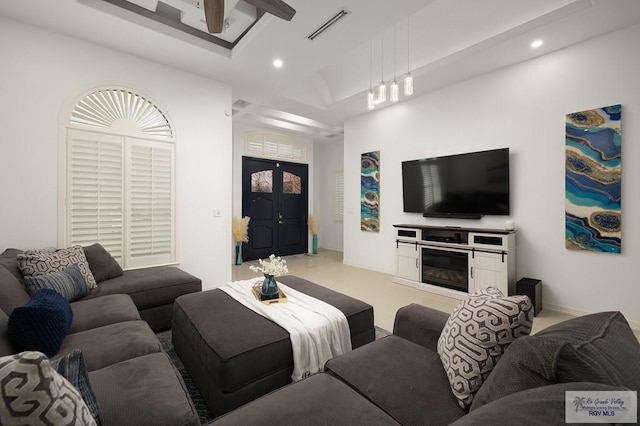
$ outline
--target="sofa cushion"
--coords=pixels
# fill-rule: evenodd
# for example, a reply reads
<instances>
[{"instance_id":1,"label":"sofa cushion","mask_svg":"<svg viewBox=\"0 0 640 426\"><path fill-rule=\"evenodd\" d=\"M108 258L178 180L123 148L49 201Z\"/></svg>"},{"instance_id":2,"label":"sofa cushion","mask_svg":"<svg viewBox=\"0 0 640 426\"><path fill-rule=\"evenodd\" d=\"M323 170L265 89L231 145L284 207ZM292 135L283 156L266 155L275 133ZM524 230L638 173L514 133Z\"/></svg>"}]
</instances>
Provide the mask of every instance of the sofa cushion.
<instances>
[{"instance_id":1,"label":"sofa cushion","mask_svg":"<svg viewBox=\"0 0 640 426\"><path fill-rule=\"evenodd\" d=\"M99 370L88 373L97 398L101 424L103 426L178 425L184 426L191 425L196 426L200 425L199 419L181 379L165 353L154 353L120 362Z\"/></svg>"},{"instance_id":2,"label":"sofa cushion","mask_svg":"<svg viewBox=\"0 0 640 426\"><path fill-rule=\"evenodd\" d=\"M0 357L9 355L13 354L17 352L14 347L12 342L8 335L8 317L4 311L0 310Z\"/></svg>"},{"instance_id":3,"label":"sofa cushion","mask_svg":"<svg viewBox=\"0 0 640 426\"><path fill-rule=\"evenodd\" d=\"M625 391L625 388L616 387L595 383L589 383L571 382L537 387L507 396L499 400L494 401L471 412L466 416L455 422L450 426L492 426L504 424L535 426L559 425L566 424L565 404L567 391ZM612 424L609 422L599 421L598 424Z\"/></svg>"},{"instance_id":4,"label":"sofa cushion","mask_svg":"<svg viewBox=\"0 0 640 426\"><path fill-rule=\"evenodd\" d=\"M99 286L91 291L90 297L97 297L112 294L128 294L133 300L139 310L170 304L180 295L201 290L201 280L173 266L164 266L132 270L128 270L121 276L101 282Z\"/></svg>"},{"instance_id":5,"label":"sofa cushion","mask_svg":"<svg viewBox=\"0 0 640 426\"><path fill-rule=\"evenodd\" d=\"M508 346L517 338L530 334L533 318L532 304L527 296L504 296L498 288L486 287L468 296L454 309L445 326L438 341L437 351L448 376L453 393L459 401L461 408L468 408L471 404L475 394L494 368Z\"/></svg>"},{"instance_id":6,"label":"sofa cushion","mask_svg":"<svg viewBox=\"0 0 640 426\"><path fill-rule=\"evenodd\" d=\"M32 296L41 289L50 289L55 291L62 295L67 301L71 302L81 298L86 297L89 293L89 289L85 280L77 264L72 265L58 272L53 272L49 274L33 276L25 276L24 280L28 291Z\"/></svg>"},{"instance_id":7,"label":"sofa cushion","mask_svg":"<svg viewBox=\"0 0 640 426\"><path fill-rule=\"evenodd\" d=\"M39 351L50 357L57 354L70 327L73 319L73 313L69 304L62 296L53 290L44 289L37 292L25 306L15 308L10 315L8 323L8 334L14 345L18 351Z\"/></svg>"},{"instance_id":8,"label":"sofa cushion","mask_svg":"<svg viewBox=\"0 0 640 426\"><path fill-rule=\"evenodd\" d=\"M67 267L73 264L77 264L89 288L96 288L96 282L91 272L83 250L81 246L77 245L71 247L62 249L54 249L28 250L17 255L18 265L21 271L24 276L44 275L54 272L58 272Z\"/></svg>"},{"instance_id":9,"label":"sofa cushion","mask_svg":"<svg viewBox=\"0 0 640 426\"><path fill-rule=\"evenodd\" d=\"M0 255L0 266L3 266L13 275L21 282L23 276L18 265L17 258L18 254L24 253L24 251L18 249L8 248Z\"/></svg>"},{"instance_id":10,"label":"sofa cushion","mask_svg":"<svg viewBox=\"0 0 640 426\"><path fill-rule=\"evenodd\" d=\"M79 393L68 381L54 370L49 361L41 352L23 352L15 355L0 358L0 393L3 397L0 401L0 424L7 425L38 425L43 424L88 426L97 425Z\"/></svg>"},{"instance_id":11,"label":"sofa cushion","mask_svg":"<svg viewBox=\"0 0 640 426\"><path fill-rule=\"evenodd\" d=\"M388 336L328 361L324 369L343 380L403 425L449 424L467 413L458 404L457 400L450 391L449 381L436 352L396 336Z\"/></svg>"},{"instance_id":12,"label":"sofa cushion","mask_svg":"<svg viewBox=\"0 0 640 426\"><path fill-rule=\"evenodd\" d=\"M129 321L104 326L68 335L61 347L58 357L64 356L76 349L81 349L89 372L129 359L161 351L161 346L156 336L144 321Z\"/></svg>"},{"instance_id":13,"label":"sofa cushion","mask_svg":"<svg viewBox=\"0 0 640 426\"><path fill-rule=\"evenodd\" d=\"M479 391L471 407L471 411L502 397L533 388L565 381L592 381L597 380L604 384L627 387L635 390L640 389L639 372L637 368L640 351L638 341L623 316L618 312L603 312L570 319L551 326L534 335L517 339L506 352L500 362ZM599 364L585 368L584 363L588 360L594 360ZM576 350L584 351L581 355L575 354Z\"/></svg>"},{"instance_id":14,"label":"sofa cushion","mask_svg":"<svg viewBox=\"0 0 640 426\"><path fill-rule=\"evenodd\" d=\"M24 305L31 299L22 281L20 280L5 267L0 266L0 309L4 311L8 316L11 312L15 307Z\"/></svg>"},{"instance_id":15,"label":"sofa cushion","mask_svg":"<svg viewBox=\"0 0 640 426\"><path fill-rule=\"evenodd\" d=\"M123 271L118 263L104 247L100 243L96 243L89 246L83 247L84 252L91 271L97 283L123 275Z\"/></svg>"},{"instance_id":16,"label":"sofa cushion","mask_svg":"<svg viewBox=\"0 0 640 426\"><path fill-rule=\"evenodd\" d=\"M321 373L280 389L251 402L217 419L209 424L213 426L230 426L255 424L274 425L373 425L379 426L388 425L400 425L394 419L372 404L348 386L330 375Z\"/></svg>"},{"instance_id":17,"label":"sofa cushion","mask_svg":"<svg viewBox=\"0 0 640 426\"><path fill-rule=\"evenodd\" d=\"M96 398L90 384L88 374L81 350L75 350L65 356L51 362L52 367L56 371L71 383L79 392L83 400L87 406L93 418L99 423L98 416L98 411Z\"/></svg>"},{"instance_id":18,"label":"sofa cushion","mask_svg":"<svg viewBox=\"0 0 640 426\"><path fill-rule=\"evenodd\" d=\"M124 293L104 296L99 298L84 299L71 303L71 307L73 311L74 317L69 333L75 333L112 324L128 321L136 321L141 319L140 315L135 305L130 297Z\"/></svg>"},{"instance_id":19,"label":"sofa cushion","mask_svg":"<svg viewBox=\"0 0 640 426\"><path fill-rule=\"evenodd\" d=\"M556 369L556 378L560 383L590 381L615 386L622 386L636 390L640 390L640 345L624 316L619 312L612 312L597 329L593 330L592 337L584 341L568 341L560 347L555 363Z\"/></svg>"}]
</instances>

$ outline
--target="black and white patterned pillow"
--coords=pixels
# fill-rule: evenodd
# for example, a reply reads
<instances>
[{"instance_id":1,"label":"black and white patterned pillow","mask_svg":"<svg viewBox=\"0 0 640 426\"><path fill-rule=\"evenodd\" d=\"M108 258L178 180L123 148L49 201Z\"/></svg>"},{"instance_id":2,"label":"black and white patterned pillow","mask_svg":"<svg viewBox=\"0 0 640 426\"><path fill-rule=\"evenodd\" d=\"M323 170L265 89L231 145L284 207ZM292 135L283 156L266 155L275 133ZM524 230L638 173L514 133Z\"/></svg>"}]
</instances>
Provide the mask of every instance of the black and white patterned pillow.
<instances>
[{"instance_id":1,"label":"black and white patterned pillow","mask_svg":"<svg viewBox=\"0 0 640 426\"><path fill-rule=\"evenodd\" d=\"M17 255L18 264L23 276L31 276L44 275L60 271L74 264L77 264L89 288L92 289L97 286L96 280L92 274L83 249L79 244L71 247L63 249L58 249L28 250Z\"/></svg>"},{"instance_id":2,"label":"black and white patterned pillow","mask_svg":"<svg viewBox=\"0 0 640 426\"><path fill-rule=\"evenodd\" d=\"M45 355L39 352L24 352L17 354L0 358L0 424L7 425L44 425L96 426L95 421L79 393L68 381L54 370Z\"/></svg>"},{"instance_id":3,"label":"black and white patterned pillow","mask_svg":"<svg viewBox=\"0 0 640 426\"><path fill-rule=\"evenodd\" d=\"M493 287L487 287L469 296L458 305L450 316L438 340L437 350L447 374L452 391L462 408L468 408L471 404L473 397L494 367L510 343L519 337L529 335L533 320L532 304L527 296L504 296L501 291Z\"/></svg>"}]
</instances>

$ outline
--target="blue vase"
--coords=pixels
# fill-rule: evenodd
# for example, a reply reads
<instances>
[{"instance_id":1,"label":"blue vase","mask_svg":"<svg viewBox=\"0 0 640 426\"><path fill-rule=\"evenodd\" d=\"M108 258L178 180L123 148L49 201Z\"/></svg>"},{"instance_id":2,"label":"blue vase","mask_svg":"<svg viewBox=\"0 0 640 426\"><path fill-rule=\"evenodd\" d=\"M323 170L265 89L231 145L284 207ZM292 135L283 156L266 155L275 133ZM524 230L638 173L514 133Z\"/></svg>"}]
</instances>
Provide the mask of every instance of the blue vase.
<instances>
[{"instance_id":1,"label":"blue vase","mask_svg":"<svg viewBox=\"0 0 640 426\"><path fill-rule=\"evenodd\" d=\"M269 300L278 299L279 294L279 290L274 276L269 275L265 275L265 278L262 284L261 291L261 300Z\"/></svg>"},{"instance_id":2,"label":"blue vase","mask_svg":"<svg viewBox=\"0 0 640 426\"><path fill-rule=\"evenodd\" d=\"M236 253L235 264L237 265L241 265L242 263L242 242L237 242L236 245Z\"/></svg>"},{"instance_id":3,"label":"blue vase","mask_svg":"<svg viewBox=\"0 0 640 426\"><path fill-rule=\"evenodd\" d=\"M312 254L318 254L318 238L317 234L313 234L312 239Z\"/></svg>"}]
</instances>

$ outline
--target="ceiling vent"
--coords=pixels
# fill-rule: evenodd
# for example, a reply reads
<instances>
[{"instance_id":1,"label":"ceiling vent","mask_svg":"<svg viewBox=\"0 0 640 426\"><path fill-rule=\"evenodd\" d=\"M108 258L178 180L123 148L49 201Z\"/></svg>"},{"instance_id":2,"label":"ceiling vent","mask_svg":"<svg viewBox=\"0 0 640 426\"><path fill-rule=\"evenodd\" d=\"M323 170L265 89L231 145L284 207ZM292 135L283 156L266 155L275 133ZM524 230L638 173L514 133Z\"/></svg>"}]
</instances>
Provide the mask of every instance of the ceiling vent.
<instances>
[{"instance_id":1,"label":"ceiling vent","mask_svg":"<svg viewBox=\"0 0 640 426\"><path fill-rule=\"evenodd\" d=\"M309 40L313 40L340 20L344 17L350 13L344 9L343 9L335 15L326 22L307 37Z\"/></svg>"}]
</instances>

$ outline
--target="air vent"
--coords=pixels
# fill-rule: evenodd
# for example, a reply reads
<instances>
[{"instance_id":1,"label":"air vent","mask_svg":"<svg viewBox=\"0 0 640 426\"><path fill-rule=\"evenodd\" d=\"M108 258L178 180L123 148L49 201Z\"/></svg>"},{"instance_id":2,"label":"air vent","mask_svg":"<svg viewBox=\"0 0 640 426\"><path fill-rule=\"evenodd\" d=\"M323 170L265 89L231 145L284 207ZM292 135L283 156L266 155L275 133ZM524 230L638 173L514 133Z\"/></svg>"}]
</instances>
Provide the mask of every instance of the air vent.
<instances>
[{"instance_id":1,"label":"air vent","mask_svg":"<svg viewBox=\"0 0 640 426\"><path fill-rule=\"evenodd\" d=\"M331 18L326 22L307 37L309 40L313 40L340 20L344 17L350 13L344 9L343 9Z\"/></svg>"}]
</instances>

